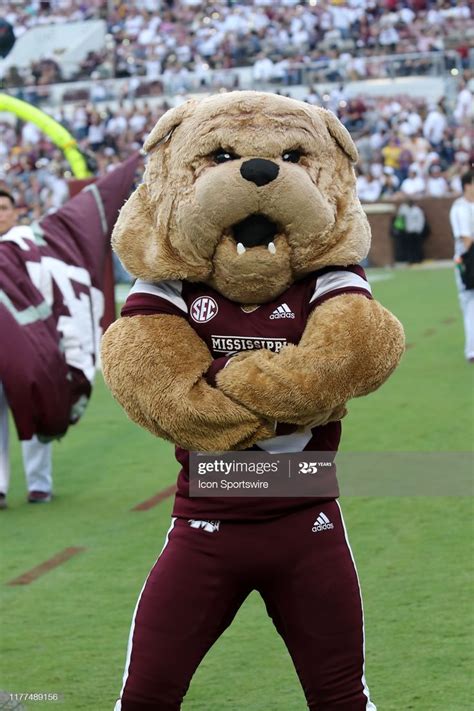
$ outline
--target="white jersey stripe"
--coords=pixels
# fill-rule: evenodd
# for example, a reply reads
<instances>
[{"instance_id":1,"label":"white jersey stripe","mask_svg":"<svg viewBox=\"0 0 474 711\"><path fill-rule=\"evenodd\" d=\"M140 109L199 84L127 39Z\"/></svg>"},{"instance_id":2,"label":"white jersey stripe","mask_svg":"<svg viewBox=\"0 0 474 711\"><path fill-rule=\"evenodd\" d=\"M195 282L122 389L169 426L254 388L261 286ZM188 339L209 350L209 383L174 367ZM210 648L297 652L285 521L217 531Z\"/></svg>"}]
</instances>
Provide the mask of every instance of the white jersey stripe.
<instances>
[{"instance_id":1,"label":"white jersey stripe","mask_svg":"<svg viewBox=\"0 0 474 711\"><path fill-rule=\"evenodd\" d=\"M346 288L358 288L366 291L371 294L371 287L367 281L355 273L348 271L336 271L329 272L317 278L315 290L310 302L311 303L320 298L333 291Z\"/></svg>"},{"instance_id":2,"label":"white jersey stripe","mask_svg":"<svg viewBox=\"0 0 474 711\"><path fill-rule=\"evenodd\" d=\"M114 711L122 711L122 707L121 700L125 687L128 676L133 643L133 638L136 616L140 600L151 573L151 570L141 590L134 610L129 636L123 681L120 697L115 704ZM158 561L169 542L169 537L175 525L177 517L172 517L170 528L168 529L163 547L154 565Z\"/></svg>"},{"instance_id":3,"label":"white jersey stripe","mask_svg":"<svg viewBox=\"0 0 474 711\"><path fill-rule=\"evenodd\" d=\"M302 432L297 432L286 435L281 435L268 439L256 442L256 444L259 448L271 453L298 452L302 452L311 439L313 434L311 428L307 428Z\"/></svg>"},{"instance_id":4,"label":"white jersey stripe","mask_svg":"<svg viewBox=\"0 0 474 711\"><path fill-rule=\"evenodd\" d=\"M128 294L143 293L148 294L162 298L172 303L185 313L188 313L188 308L182 296L182 282L178 280L170 280L157 283L148 282L141 280L137 280Z\"/></svg>"},{"instance_id":5,"label":"white jersey stripe","mask_svg":"<svg viewBox=\"0 0 474 711\"><path fill-rule=\"evenodd\" d=\"M343 515L339 502L335 500L340 512L341 520L344 532L345 540L347 546L350 554L356 575L359 591L362 613L363 652L363 658L361 682L363 686L364 695L367 697L367 701L365 711L377 711L375 704L370 699L370 693L366 682L365 673L365 632L364 611L360 583L356 565L352 550L350 545Z\"/></svg>"}]
</instances>

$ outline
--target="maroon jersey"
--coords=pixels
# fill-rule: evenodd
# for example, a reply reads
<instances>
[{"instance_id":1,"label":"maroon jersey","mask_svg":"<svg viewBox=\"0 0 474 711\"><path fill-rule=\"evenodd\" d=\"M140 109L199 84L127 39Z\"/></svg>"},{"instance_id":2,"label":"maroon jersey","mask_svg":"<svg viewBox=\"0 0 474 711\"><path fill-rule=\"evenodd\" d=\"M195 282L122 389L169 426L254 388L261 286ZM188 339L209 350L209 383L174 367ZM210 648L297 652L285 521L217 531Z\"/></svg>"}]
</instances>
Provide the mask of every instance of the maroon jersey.
<instances>
[{"instance_id":1,"label":"maroon jersey","mask_svg":"<svg viewBox=\"0 0 474 711\"><path fill-rule=\"evenodd\" d=\"M53 214L46 215L35 228L17 226L0 236L0 376L20 439L28 440L36 434L51 438L61 437L71 424L79 419L89 398L96 367L104 308L104 266L110 247L110 234L119 210L133 183L138 158L137 154L67 202Z\"/></svg>"},{"instance_id":2,"label":"maroon jersey","mask_svg":"<svg viewBox=\"0 0 474 711\"><path fill-rule=\"evenodd\" d=\"M136 281L122 310L122 316L169 314L184 318L207 345L215 360L207 375L208 383L215 384L215 375L233 355L245 351L264 348L276 353L287 344L298 344L303 333L308 319L313 310L326 300L340 294L357 293L371 299L371 290L363 270L360 266L326 268L294 283L273 301L246 310L238 303L231 301L205 284L173 280L156 283ZM312 498L281 498L189 497L189 452L177 446L175 455L182 466L178 479L178 487L173 516L200 519L253 519L273 516L314 503ZM296 432L294 426L278 424L274 437L258 442L254 448L271 453L313 451L336 452L340 441L341 425L340 421Z\"/></svg>"}]
</instances>

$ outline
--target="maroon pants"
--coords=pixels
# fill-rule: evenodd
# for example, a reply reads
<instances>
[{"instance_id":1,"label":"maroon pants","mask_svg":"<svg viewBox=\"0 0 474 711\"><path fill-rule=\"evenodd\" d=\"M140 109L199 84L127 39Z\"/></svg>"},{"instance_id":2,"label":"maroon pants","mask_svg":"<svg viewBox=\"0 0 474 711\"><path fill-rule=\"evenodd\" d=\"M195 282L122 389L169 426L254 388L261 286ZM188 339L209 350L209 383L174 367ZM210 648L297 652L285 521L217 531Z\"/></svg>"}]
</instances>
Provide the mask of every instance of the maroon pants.
<instances>
[{"instance_id":1,"label":"maroon pants","mask_svg":"<svg viewBox=\"0 0 474 711\"><path fill-rule=\"evenodd\" d=\"M245 599L252 590L259 590L267 610L291 655L311 711L376 711L365 684L363 614L358 581L339 506L335 500L294 512L271 521L211 523L173 519L164 549L145 583L136 608L131 630L121 699L116 704L115 711L178 711L192 677L205 654L231 622ZM208 698L209 705L218 704L219 700ZM261 700L273 707L271 698Z\"/></svg>"}]
</instances>

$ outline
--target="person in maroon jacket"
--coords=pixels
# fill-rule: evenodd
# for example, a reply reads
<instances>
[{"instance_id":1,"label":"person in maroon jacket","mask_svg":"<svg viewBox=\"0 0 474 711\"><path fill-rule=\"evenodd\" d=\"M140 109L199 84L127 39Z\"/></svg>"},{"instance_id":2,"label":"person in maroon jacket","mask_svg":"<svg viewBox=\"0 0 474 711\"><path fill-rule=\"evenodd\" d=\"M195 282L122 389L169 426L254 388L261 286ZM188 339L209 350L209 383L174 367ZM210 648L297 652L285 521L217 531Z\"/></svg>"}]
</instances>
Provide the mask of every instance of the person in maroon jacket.
<instances>
[{"instance_id":1,"label":"person in maroon jacket","mask_svg":"<svg viewBox=\"0 0 474 711\"><path fill-rule=\"evenodd\" d=\"M91 396L104 314L104 266L110 243L110 233L120 206L130 191L139 157L135 154L113 171L86 188L56 211L47 215L33 225L16 225L16 212L12 196L7 192L0 193L0 333L2 337L0 352L0 504L5 509L9 475L7 403L22 443L30 502L48 502L51 498L51 441L63 437L71 424L78 423Z\"/></svg>"},{"instance_id":2,"label":"person in maroon jacket","mask_svg":"<svg viewBox=\"0 0 474 711\"><path fill-rule=\"evenodd\" d=\"M31 439L22 441L22 448L23 464L27 482L29 503L46 503L51 500L52 486L52 443L42 443L35 434ZM0 509L5 509L7 505L7 495L10 477L9 446L8 404L2 383L0 382ZM0 241L12 240L21 236L21 227L14 233L17 217L17 213L13 196L6 191L0 189ZM23 235L28 231L29 235L29 228L23 228Z\"/></svg>"}]
</instances>

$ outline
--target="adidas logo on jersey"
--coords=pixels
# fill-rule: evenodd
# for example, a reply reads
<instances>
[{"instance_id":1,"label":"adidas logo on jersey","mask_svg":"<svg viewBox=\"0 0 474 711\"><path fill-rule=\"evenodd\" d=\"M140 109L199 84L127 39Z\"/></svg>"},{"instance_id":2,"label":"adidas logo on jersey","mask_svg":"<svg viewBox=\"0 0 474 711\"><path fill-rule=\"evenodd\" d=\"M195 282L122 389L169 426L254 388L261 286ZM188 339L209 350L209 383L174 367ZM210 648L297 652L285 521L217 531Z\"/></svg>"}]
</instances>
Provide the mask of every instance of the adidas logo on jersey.
<instances>
[{"instance_id":1,"label":"adidas logo on jersey","mask_svg":"<svg viewBox=\"0 0 474 711\"><path fill-rule=\"evenodd\" d=\"M322 511L317 518L313 525L312 532L318 532L334 529L334 525Z\"/></svg>"},{"instance_id":2,"label":"adidas logo on jersey","mask_svg":"<svg viewBox=\"0 0 474 711\"><path fill-rule=\"evenodd\" d=\"M220 521L215 521L193 520L188 520L190 527L198 529L199 528L203 528L206 532L213 533L219 531Z\"/></svg>"},{"instance_id":3,"label":"adidas logo on jersey","mask_svg":"<svg viewBox=\"0 0 474 711\"><path fill-rule=\"evenodd\" d=\"M271 319L278 319L287 318L294 319L295 315L286 303L284 303L277 307L269 317Z\"/></svg>"}]
</instances>

